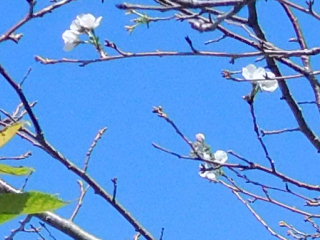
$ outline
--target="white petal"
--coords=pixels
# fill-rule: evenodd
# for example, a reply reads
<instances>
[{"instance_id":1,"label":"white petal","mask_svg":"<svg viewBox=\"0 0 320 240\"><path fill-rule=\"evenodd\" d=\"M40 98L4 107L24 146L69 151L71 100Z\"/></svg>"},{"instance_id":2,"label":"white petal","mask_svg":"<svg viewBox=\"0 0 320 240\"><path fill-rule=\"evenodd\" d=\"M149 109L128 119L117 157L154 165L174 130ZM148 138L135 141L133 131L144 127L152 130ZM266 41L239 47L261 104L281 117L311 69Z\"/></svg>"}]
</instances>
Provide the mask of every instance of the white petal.
<instances>
[{"instance_id":1,"label":"white petal","mask_svg":"<svg viewBox=\"0 0 320 240\"><path fill-rule=\"evenodd\" d=\"M79 41L79 37L78 33L71 30L66 30L62 35L63 40L66 42L72 42Z\"/></svg>"},{"instance_id":2,"label":"white petal","mask_svg":"<svg viewBox=\"0 0 320 240\"><path fill-rule=\"evenodd\" d=\"M203 159L209 161L211 160L211 158L210 154L206 153L203 153Z\"/></svg>"},{"instance_id":3,"label":"white petal","mask_svg":"<svg viewBox=\"0 0 320 240\"><path fill-rule=\"evenodd\" d=\"M270 92L274 92L278 87L278 81L276 80L266 80L264 81L260 81L258 84L261 90L263 91Z\"/></svg>"},{"instance_id":4,"label":"white petal","mask_svg":"<svg viewBox=\"0 0 320 240\"><path fill-rule=\"evenodd\" d=\"M71 30L66 30L62 35L62 37L64 41L65 44L64 49L66 51L70 51L79 44L79 35L75 32Z\"/></svg>"},{"instance_id":5,"label":"white petal","mask_svg":"<svg viewBox=\"0 0 320 240\"><path fill-rule=\"evenodd\" d=\"M203 172L199 172L199 175L202 177L207 179L211 181L217 181L217 177L215 173L212 171L207 171Z\"/></svg>"},{"instance_id":6,"label":"white petal","mask_svg":"<svg viewBox=\"0 0 320 240\"><path fill-rule=\"evenodd\" d=\"M100 25L103 18L101 15L100 17L98 17L95 21L95 28L99 26Z\"/></svg>"},{"instance_id":7,"label":"white petal","mask_svg":"<svg viewBox=\"0 0 320 240\"><path fill-rule=\"evenodd\" d=\"M74 49L78 44L76 44L71 42L67 42L66 44L65 42L64 50L66 51L70 51Z\"/></svg>"},{"instance_id":8,"label":"white petal","mask_svg":"<svg viewBox=\"0 0 320 240\"><path fill-rule=\"evenodd\" d=\"M275 74L272 72L266 72L266 75L268 79L264 81L262 81L258 83L261 90L264 91L271 92L275 91L278 87L278 82L277 80L273 80L271 79L275 78Z\"/></svg>"},{"instance_id":9,"label":"white petal","mask_svg":"<svg viewBox=\"0 0 320 240\"><path fill-rule=\"evenodd\" d=\"M221 150L219 150L214 153L215 161L219 162L220 163L224 163L228 160L228 156L226 152Z\"/></svg>"},{"instance_id":10,"label":"white petal","mask_svg":"<svg viewBox=\"0 0 320 240\"><path fill-rule=\"evenodd\" d=\"M260 67L258 68L257 68L253 75L253 80L265 79L266 77L266 72L264 68Z\"/></svg>"},{"instance_id":11,"label":"white petal","mask_svg":"<svg viewBox=\"0 0 320 240\"><path fill-rule=\"evenodd\" d=\"M200 133L196 134L196 140L199 142L203 142L205 139L205 135L203 133Z\"/></svg>"},{"instance_id":12,"label":"white petal","mask_svg":"<svg viewBox=\"0 0 320 240\"><path fill-rule=\"evenodd\" d=\"M94 29L99 26L102 20L102 17L94 18L96 17L89 13L87 14L82 14L78 15L76 20L75 21L76 26L77 24L81 27L90 30Z\"/></svg>"},{"instance_id":13,"label":"white petal","mask_svg":"<svg viewBox=\"0 0 320 240\"><path fill-rule=\"evenodd\" d=\"M209 171L208 173L207 171L206 178L212 181L217 181L217 177L215 173L213 171Z\"/></svg>"},{"instance_id":14,"label":"white petal","mask_svg":"<svg viewBox=\"0 0 320 240\"><path fill-rule=\"evenodd\" d=\"M253 79L253 75L257 68L256 67L254 64L250 64L248 65L244 68L242 68L242 74L244 78L248 80L252 80Z\"/></svg>"},{"instance_id":15,"label":"white petal","mask_svg":"<svg viewBox=\"0 0 320 240\"><path fill-rule=\"evenodd\" d=\"M275 78L275 74L273 72L267 71L266 74L268 79L274 79Z\"/></svg>"},{"instance_id":16,"label":"white petal","mask_svg":"<svg viewBox=\"0 0 320 240\"><path fill-rule=\"evenodd\" d=\"M70 26L70 30L74 31L75 32L79 32L79 33L83 32L83 28L82 28L78 19L74 19L76 20L73 20Z\"/></svg>"}]
</instances>

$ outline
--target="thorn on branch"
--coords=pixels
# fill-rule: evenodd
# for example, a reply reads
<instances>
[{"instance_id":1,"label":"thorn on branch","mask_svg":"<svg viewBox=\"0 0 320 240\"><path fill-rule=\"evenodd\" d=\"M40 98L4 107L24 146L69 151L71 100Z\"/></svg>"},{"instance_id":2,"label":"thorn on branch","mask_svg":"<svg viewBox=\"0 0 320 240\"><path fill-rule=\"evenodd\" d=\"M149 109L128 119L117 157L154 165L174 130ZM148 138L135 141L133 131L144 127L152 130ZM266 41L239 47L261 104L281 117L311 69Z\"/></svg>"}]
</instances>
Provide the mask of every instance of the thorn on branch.
<instances>
[{"instance_id":1,"label":"thorn on branch","mask_svg":"<svg viewBox=\"0 0 320 240\"><path fill-rule=\"evenodd\" d=\"M194 53L198 53L199 51L194 48L192 41L189 37L190 36L186 36L185 39L190 47Z\"/></svg>"},{"instance_id":2,"label":"thorn on branch","mask_svg":"<svg viewBox=\"0 0 320 240\"><path fill-rule=\"evenodd\" d=\"M228 62L231 64L235 64L236 57L231 57L230 61Z\"/></svg>"},{"instance_id":3,"label":"thorn on branch","mask_svg":"<svg viewBox=\"0 0 320 240\"><path fill-rule=\"evenodd\" d=\"M113 187L113 193L112 202L116 203L115 202L117 191L117 182L118 180L116 176L115 178L111 179L111 180L113 184L114 189Z\"/></svg>"},{"instance_id":4,"label":"thorn on branch","mask_svg":"<svg viewBox=\"0 0 320 240\"><path fill-rule=\"evenodd\" d=\"M166 230L162 227L159 240L163 240L164 230Z\"/></svg>"},{"instance_id":5,"label":"thorn on branch","mask_svg":"<svg viewBox=\"0 0 320 240\"><path fill-rule=\"evenodd\" d=\"M307 0L306 3L308 6L308 11L312 14L315 12L313 10L314 0Z\"/></svg>"},{"instance_id":6,"label":"thorn on branch","mask_svg":"<svg viewBox=\"0 0 320 240\"><path fill-rule=\"evenodd\" d=\"M34 8L36 4L36 0L27 0L27 1L29 5L29 16L31 16L32 17L34 12Z\"/></svg>"}]
</instances>

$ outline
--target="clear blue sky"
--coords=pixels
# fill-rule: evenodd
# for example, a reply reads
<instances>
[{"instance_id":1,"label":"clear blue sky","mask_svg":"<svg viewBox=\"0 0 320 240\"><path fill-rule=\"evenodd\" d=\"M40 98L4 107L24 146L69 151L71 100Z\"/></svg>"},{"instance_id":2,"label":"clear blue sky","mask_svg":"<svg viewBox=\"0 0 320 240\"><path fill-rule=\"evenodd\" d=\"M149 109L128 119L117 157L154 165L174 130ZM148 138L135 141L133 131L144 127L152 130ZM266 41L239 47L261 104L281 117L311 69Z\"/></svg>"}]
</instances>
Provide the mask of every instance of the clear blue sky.
<instances>
[{"instance_id":1,"label":"clear blue sky","mask_svg":"<svg viewBox=\"0 0 320 240\"><path fill-rule=\"evenodd\" d=\"M161 105L186 135L194 140L195 133L204 132L212 149L233 150L253 161L267 165L267 161L253 133L248 104L241 98L252 90L249 83L237 83L223 79L220 74L222 69L239 70L256 59L237 60L235 65L229 64L229 59L200 57L148 58L130 59L94 64L83 67L67 64L45 66L34 61L34 56L39 55L50 58L74 58L85 59L97 57L95 50L89 45L82 45L70 52L63 51L62 35L77 14L88 13L104 17L102 24L96 31L100 38L113 41L126 51L176 50L185 51L190 50L183 37L188 35L198 49L217 51L245 52L244 47L229 40L206 46L202 42L221 36L217 33L201 34L191 29L187 22L163 22L152 24L149 29L142 25L131 36L124 28L132 18L113 6L122 1L87 1L81 0L70 4L41 19L35 19L19 30L25 35L19 44L8 42L0 44L0 62L17 81L21 80L30 66L33 70L23 86L29 101L38 101L35 112L47 138L56 148L77 164L83 165L86 152L99 129L106 126L108 130L92 155L89 171L110 193L113 188L110 179L118 177L118 200L156 236L160 236L161 228L165 228L164 239L204 240L221 239L243 240L248 239L271 239L270 235L254 218L241 202L227 189L198 177L198 162L180 160L154 149L150 143L155 142L182 154L188 154L190 150L169 125L151 112L153 106ZM57 212L65 217L70 217L79 194L77 177L48 155L17 137L1 151L1 156L21 154L31 149L33 156L22 162L10 162L10 164L31 166L37 170L27 185L27 190L39 190L60 195L64 200L72 201L70 205ZM315 151L300 133L289 133L279 136L265 138L271 154L280 170L301 180L317 184L320 174L312 172L319 159ZM134 230L110 205L90 191L76 221L81 227L103 239L133 239ZM256 106L260 127L269 130L298 127L277 89L273 94L263 93L258 96ZM261 22L269 29L267 36L289 50L297 46L287 41L292 35L273 1L260 2L266 20ZM23 17L27 10L27 3L16 0L2 0L0 4L1 22L0 35ZM3 78L0 82L1 94L0 107L12 113L20 101ZM292 215L257 202L256 207L275 227L280 220L286 220ZM303 79L290 80L290 85L301 101L310 99L313 93L306 87ZM8 235L12 229L18 226L17 220L0 226L0 237ZM313 106L306 106L310 121L314 128L319 116L313 116ZM3 177L18 187L23 184L23 179ZM36 239L35 235L19 234L16 240L29 238ZM51 230L57 239L68 239L68 237ZM310 45L316 46L319 40L314 37ZM135 1L152 5L151 1ZM39 8L46 5L39 0ZM265 62L258 62L257 66L264 66ZM309 26L314 27L313 22L306 22ZM228 162L238 162L230 157Z\"/></svg>"}]
</instances>

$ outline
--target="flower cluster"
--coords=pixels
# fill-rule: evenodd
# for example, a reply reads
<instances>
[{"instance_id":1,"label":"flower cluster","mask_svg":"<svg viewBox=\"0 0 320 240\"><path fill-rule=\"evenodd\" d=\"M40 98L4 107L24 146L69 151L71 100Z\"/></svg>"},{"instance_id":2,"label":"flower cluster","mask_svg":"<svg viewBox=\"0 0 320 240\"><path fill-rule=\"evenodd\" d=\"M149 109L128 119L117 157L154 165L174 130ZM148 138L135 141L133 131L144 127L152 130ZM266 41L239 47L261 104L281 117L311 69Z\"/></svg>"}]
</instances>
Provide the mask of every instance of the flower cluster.
<instances>
[{"instance_id":1,"label":"flower cluster","mask_svg":"<svg viewBox=\"0 0 320 240\"><path fill-rule=\"evenodd\" d=\"M278 87L278 81L274 79L275 77L274 73L265 70L264 68L260 67L257 68L254 64L249 64L249 65L243 68L242 69L242 74L245 79L253 82L253 84L256 84L261 91L272 92L274 92Z\"/></svg>"},{"instance_id":2,"label":"flower cluster","mask_svg":"<svg viewBox=\"0 0 320 240\"><path fill-rule=\"evenodd\" d=\"M206 162L200 165L200 169L199 174L202 177L214 182L218 182L218 177L222 175L223 173L222 168L221 170L220 164L221 164L225 163L228 159L227 153L225 151L219 150L214 153L213 154L209 145L205 143L205 135L199 132L196 136L196 142L193 143L194 150L197 152L193 152L190 154L194 157L199 157L199 156L204 160L213 162L211 163Z\"/></svg>"},{"instance_id":3,"label":"flower cluster","mask_svg":"<svg viewBox=\"0 0 320 240\"><path fill-rule=\"evenodd\" d=\"M75 20L73 20L70 26L70 29L65 31L62 35L65 44L64 49L66 51L70 51L83 41L80 40L80 34L85 34L89 35L89 37L94 39L95 35L94 34L94 29L98 27L100 24L102 20L101 16L97 18L91 14L89 13L87 14L81 14L77 16Z\"/></svg>"}]
</instances>

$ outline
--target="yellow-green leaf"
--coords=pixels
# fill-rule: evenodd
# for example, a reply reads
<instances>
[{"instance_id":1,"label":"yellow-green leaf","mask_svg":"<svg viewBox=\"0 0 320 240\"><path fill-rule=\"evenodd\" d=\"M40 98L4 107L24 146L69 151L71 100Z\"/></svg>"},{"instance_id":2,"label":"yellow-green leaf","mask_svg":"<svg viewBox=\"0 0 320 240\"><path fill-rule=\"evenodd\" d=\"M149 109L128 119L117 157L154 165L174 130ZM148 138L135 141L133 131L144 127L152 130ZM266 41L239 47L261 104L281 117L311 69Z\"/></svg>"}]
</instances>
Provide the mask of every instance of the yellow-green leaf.
<instances>
[{"instance_id":1,"label":"yellow-green leaf","mask_svg":"<svg viewBox=\"0 0 320 240\"><path fill-rule=\"evenodd\" d=\"M38 192L32 191L34 192L19 193L21 194L13 193L4 193L0 194L0 224L10 220L13 218L23 214L31 214L42 213L42 212L55 210L62 207L68 203L53 195L47 194L42 192Z\"/></svg>"},{"instance_id":2,"label":"yellow-green leaf","mask_svg":"<svg viewBox=\"0 0 320 240\"><path fill-rule=\"evenodd\" d=\"M24 175L28 175L35 171L35 169L27 167L13 167L8 165L2 164L0 164L0 174L7 174L20 176Z\"/></svg>"},{"instance_id":3,"label":"yellow-green leaf","mask_svg":"<svg viewBox=\"0 0 320 240\"><path fill-rule=\"evenodd\" d=\"M26 123L27 122L17 122L11 125L6 127L0 131L0 148L2 147L10 141L17 133Z\"/></svg>"},{"instance_id":4,"label":"yellow-green leaf","mask_svg":"<svg viewBox=\"0 0 320 240\"><path fill-rule=\"evenodd\" d=\"M4 223L13 219L19 216L21 214L0 214L0 224Z\"/></svg>"}]
</instances>

